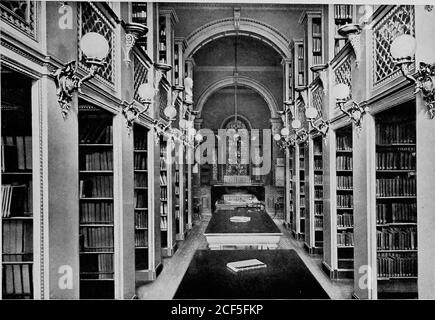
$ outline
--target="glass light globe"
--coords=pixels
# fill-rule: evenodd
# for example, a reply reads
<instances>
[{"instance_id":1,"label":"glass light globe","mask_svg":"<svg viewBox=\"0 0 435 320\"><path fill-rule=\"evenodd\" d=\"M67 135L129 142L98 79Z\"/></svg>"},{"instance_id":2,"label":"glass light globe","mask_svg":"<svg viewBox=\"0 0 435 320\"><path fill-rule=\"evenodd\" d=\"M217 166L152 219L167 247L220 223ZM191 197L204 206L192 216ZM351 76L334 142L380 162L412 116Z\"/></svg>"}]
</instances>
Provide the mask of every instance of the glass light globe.
<instances>
[{"instance_id":1,"label":"glass light globe","mask_svg":"<svg viewBox=\"0 0 435 320\"><path fill-rule=\"evenodd\" d=\"M193 84L193 79L189 77L185 77L187 78L184 78L184 87L189 89L192 88Z\"/></svg>"},{"instance_id":2,"label":"glass light globe","mask_svg":"<svg viewBox=\"0 0 435 320\"><path fill-rule=\"evenodd\" d=\"M164 111L165 116L169 118L170 119L172 119L176 117L177 113L176 108L172 106L169 106L165 108Z\"/></svg>"},{"instance_id":3,"label":"glass light globe","mask_svg":"<svg viewBox=\"0 0 435 320\"><path fill-rule=\"evenodd\" d=\"M342 83L335 85L333 89L333 96L338 100L344 100L349 97L350 93L350 89L346 84Z\"/></svg>"},{"instance_id":4,"label":"glass light globe","mask_svg":"<svg viewBox=\"0 0 435 320\"><path fill-rule=\"evenodd\" d=\"M281 133L282 136L286 136L289 135L290 132L288 128L287 127L283 127L285 128L282 128Z\"/></svg>"},{"instance_id":5,"label":"glass light globe","mask_svg":"<svg viewBox=\"0 0 435 320\"><path fill-rule=\"evenodd\" d=\"M275 141L279 141L281 139L281 135L277 133L276 135L275 133L273 137Z\"/></svg>"},{"instance_id":6,"label":"glass light globe","mask_svg":"<svg viewBox=\"0 0 435 320\"><path fill-rule=\"evenodd\" d=\"M88 32L81 38L80 43L80 47L83 53L87 58L92 59L102 60L106 58L109 52L109 46L108 42L105 37L98 33L94 32Z\"/></svg>"},{"instance_id":7,"label":"glass light globe","mask_svg":"<svg viewBox=\"0 0 435 320\"><path fill-rule=\"evenodd\" d=\"M416 39L412 36L407 34L403 34L395 38L390 47L390 52L393 58L397 60L408 58L410 58L414 56L416 49Z\"/></svg>"},{"instance_id":8,"label":"glass light globe","mask_svg":"<svg viewBox=\"0 0 435 320\"><path fill-rule=\"evenodd\" d=\"M188 122L184 119L180 119L179 124L179 125L181 129L185 129L186 127L186 122Z\"/></svg>"},{"instance_id":9,"label":"glass light globe","mask_svg":"<svg viewBox=\"0 0 435 320\"><path fill-rule=\"evenodd\" d=\"M203 140L203 136L199 133L198 132L195 136L195 140L198 142L201 142Z\"/></svg>"},{"instance_id":10,"label":"glass light globe","mask_svg":"<svg viewBox=\"0 0 435 320\"><path fill-rule=\"evenodd\" d=\"M190 120L186 120L186 128L194 128L194 122Z\"/></svg>"},{"instance_id":11,"label":"glass light globe","mask_svg":"<svg viewBox=\"0 0 435 320\"><path fill-rule=\"evenodd\" d=\"M305 112L306 118L310 119L314 119L318 116L318 112L316 108L312 107L310 107L305 110Z\"/></svg>"},{"instance_id":12,"label":"glass light globe","mask_svg":"<svg viewBox=\"0 0 435 320\"><path fill-rule=\"evenodd\" d=\"M292 128L297 129L299 129L301 126L301 121L296 119L294 120L293 120L291 124L292 126Z\"/></svg>"},{"instance_id":13,"label":"glass light globe","mask_svg":"<svg viewBox=\"0 0 435 320\"><path fill-rule=\"evenodd\" d=\"M154 97L155 91L153 85L150 83L143 83L139 86L138 91L139 97L144 100L149 101L153 99Z\"/></svg>"},{"instance_id":14,"label":"glass light globe","mask_svg":"<svg viewBox=\"0 0 435 320\"><path fill-rule=\"evenodd\" d=\"M196 129L192 127L191 126L188 130L188 134L191 136L194 136L196 133Z\"/></svg>"}]
</instances>

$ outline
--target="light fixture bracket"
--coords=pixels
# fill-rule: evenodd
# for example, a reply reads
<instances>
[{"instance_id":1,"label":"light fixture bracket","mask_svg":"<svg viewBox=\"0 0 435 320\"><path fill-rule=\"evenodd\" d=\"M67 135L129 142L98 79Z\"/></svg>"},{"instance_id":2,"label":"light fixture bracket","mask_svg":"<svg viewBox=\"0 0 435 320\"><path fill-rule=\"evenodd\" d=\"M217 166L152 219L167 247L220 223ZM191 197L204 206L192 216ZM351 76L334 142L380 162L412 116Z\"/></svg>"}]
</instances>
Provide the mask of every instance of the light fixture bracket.
<instances>
[{"instance_id":1,"label":"light fixture bracket","mask_svg":"<svg viewBox=\"0 0 435 320\"><path fill-rule=\"evenodd\" d=\"M126 33L125 35L124 62L126 62L128 66L131 62L130 57L130 53L135 44L138 39L144 36L145 36L148 31L148 29L144 24L136 23L131 22L126 24L125 27Z\"/></svg>"},{"instance_id":2,"label":"light fixture bracket","mask_svg":"<svg viewBox=\"0 0 435 320\"><path fill-rule=\"evenodd\" d=\"M355 63L356 61L356 67L358 68L361 58L361 33L362 27L358 24L346 24L337 29L338 34L344 37L348 38L354 50L356 58Z\"/></svg>"}]
</instances>

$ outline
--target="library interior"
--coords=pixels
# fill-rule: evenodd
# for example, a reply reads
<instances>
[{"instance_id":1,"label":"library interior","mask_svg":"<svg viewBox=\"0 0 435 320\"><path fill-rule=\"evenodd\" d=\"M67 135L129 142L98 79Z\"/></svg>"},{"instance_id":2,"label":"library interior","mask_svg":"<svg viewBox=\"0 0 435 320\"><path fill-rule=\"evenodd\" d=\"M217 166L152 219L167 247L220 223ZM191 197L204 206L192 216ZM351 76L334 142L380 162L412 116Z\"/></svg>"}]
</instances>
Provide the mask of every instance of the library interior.
<instances>
[{"instance_id":1,"label":"library interior","mask_svg":"<svg viewBox=\"0 0 435 320\"><path fill-rule=\"evenodd\" d=\"M435 10L433 5L386 5L299 3L128 2L50 1L25 0L0 2L1 70L1 158L0 299L395 299L435 299L435 147L435 41Z\"/></svg>"}]
</instances>

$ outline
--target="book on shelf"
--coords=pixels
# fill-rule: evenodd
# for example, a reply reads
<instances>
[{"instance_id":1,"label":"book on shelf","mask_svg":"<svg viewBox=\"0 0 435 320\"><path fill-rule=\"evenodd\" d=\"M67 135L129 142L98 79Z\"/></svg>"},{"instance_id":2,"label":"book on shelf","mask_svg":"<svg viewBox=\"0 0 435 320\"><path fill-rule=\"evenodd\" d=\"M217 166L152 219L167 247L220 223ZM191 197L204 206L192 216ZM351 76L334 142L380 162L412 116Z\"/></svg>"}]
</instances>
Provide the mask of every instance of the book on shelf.
<instances>
[{"instance_id":1,"label":"book on shelf","mask_svg":"<svg viewBox=\"0 0 435 320\"><path fill-rule=\"evenodd\" d=\"M146 154L136 153L134 155L134 170L147 170L147 156Z\"/></svg>"},{"instance_id":2,"label":"book on shelf","mask_svg":"<svg viewBox=\"0 0 435 320\"><path fill-rule=\"evenodd\" d=\"M161 230L167 230L168 226L167 219L168 218L163 216L161 217L160 226Z\"/></svg>"},{"instance_id":3,"label":"book on shelf","mask_svg":"<svg viewBox=\"0 0 435 320\"><path fill-rule=\"evenodd\" d=\"M316 217L314 221L314 227L317 228L323 228L323 219L321 218Z\"/></svg>"},{"instance_id":4,"label":"book on shelf","mask_svg":"<svg viewBox=\"0 0 435 320\"><path fill-rule=\"evenodd\" d=\"M377 274L379 278L399 277L417 277L417 255L408 253L377 253Z\"/></svg>"},{"instance_id":5,"label":"book on shelf","mask_svg":"<svg viewBox=\"0 0 435 320\"><path fill-rule=\"evenodd\" d=\"M142 211L136 211L135 214L135 227L142 228L148 228L148 212L144 210Z\"/></svg>"},{"instance_id":6,"label":"book on shelf","mask_svg":"<svg viewBox=\"0 0 435 320\"><path fill-rule=\"evenodd\" d=\"M11 172L27 170L32 170L32 136L2 136L1 145L1 168L2 172Z\"/></svg>"},{"instance_id":7,"label":"book on shelf","mask_svg":"<svg viewBox=\"0 0 435 320\"><path fill-rule=\"evenodd\" d=\"M337 136L336 139L336 146L338 151L352 151L352 140L351 136L348 136L344 135L342 136Z\"/></svg>"},{"instance_id":8,"label":"book on shelf","mask_svg":"<svg viewBox=\"0 0 435 320\"><path fill-rule=\"evenodd\" d=\"M94 152L89 152L82 150L84 151L80 151L84 154L85 163L83 164L85 165L84 170L90 171L109 170L113 170L113 152L110 150L106 151Z\"/></svg>"},{"instance_id":9,"label":"book on shelf","mask_svg":"<svg viewBox=\"0 0 435 320\"><path fill-rule=\"evenodd\" d=\"M7 299L10 297L17 296L31 298L33 294L32 266L29 262L29 264L7 264L3 265L3 292L3 297Z\"/></svg>"},{"instance_id":10,"label":"book on shelf","mask_svg":"<svg viewBox=\"0 0 435 320\"><path fill-rule=\"evenodd\" d=\"M137 171L134 175L134 187L137 188L144 188L148 187L148 177L146 173L139 172L138 174Z\"/></svg>"},{"instance_id":11,"label":"book on shelf","mask_svg":"<svg viewBox=\"0 0 435 320\"><path fill-rule=\"evenodd\" d=\"M354 223L353 222L353 214L345 213L341 214L337 214L337 226L343 228L349 228L353 227Z\"/></svg>"},{"instance_id":12,"label":"book on shelf","mask_svg":"<svg viewBox=\"0 0 435 320\"><path fill-rule=\"evenodd\" d=\"M113 251L114 245L114 240L113 227L103 226L81 226L80 230L81 242L81 252L96 252Z\"/></svg>"},{"instance_id":13,"label":"book on shelf","mask_svg":"<svg viewBox=\"0 0 435 320\"><path fill-rule=\"evenodd\" d=\"M340 190L352 190L353 186L353 177L349 175L341 175L337 176L337 189Z\"/></svg>"},{"instance_id":14,"label":"book on shelf","mask_svg":"<svg viewBox=\"0 0 435 320\"><path fill-rule=\"evenodd\" d=\"M417 207L416 203L396 203L394 202L390 204L384 203L377 203L376 206L377 224L399 223L417 223Z\"/></svg>"},{"instance_id":15,"label":"book on shelf","mask_svg":"<svg viewBox=\"0 0 435 320\"><path fill-rule=\"evenodd\" d=\"M323 203L315 203L314 206L314 211L315 215L323 215Z\"/></svg>"},{"instance_id":16,"label":"book on shelf","mask_svg":"<svg viewBox=\"0 0 435 320\"><path fill-rule=\"evenodd\" d=\"M110 202L82 202L80 205L80 223L84 224L88 223L92 224L93 223L113 223L114 219L113 212L113 204Z\"/></svg>"},{"instance_id":17,"label":"book on shelf","mask_svg":"<svg viewBox=\"0 0 435 320\"><path fill-rule=\"evenodd\" d=\"M376 195L379 197L384 197L407 196L416 196L416 179L411 177L398 176L394 178L380 178L376 179Z\"/></svg>"},{"instance_id":18,"label":"book on shelf","mask_svg":"<svg viewBox=\"0 0 435 320\"><path fill-rule=\"evenodd\" d=\"M402 148L393 152L391 151L378 151L376 154L376 170L415 170L416 166L416 157L415 148Z\"/></svg>"},{"instance_id":19,"label":"book on shelf","mask_svg":"<svg viewBox=\"0 0 435 320\"><path fill-rule=\"evenodd\" d=\"M168 212L168 206L166 202L161 202L160 205L160 215L163 216L167 216Z\"/></svg>"},{"instance_id":20,"label":"book on shelf","mask_svg":"<svg viewBox=\"0 0 435 320\"><path fill-rule=\"evenodd\" d=\"M353 13L353 9L352 5L341 5L335 4L334 7L334 18L337 19L345 19L352 20Z\"/></svg>"},{"instance_id":21,"label":"book on shelf","mask_svg":"<svg viewBox=\"0 0 435 320\"><path fill-rule=\"evenodd\" d=\"M32 220L8 220L3 222L3 232L2 236L3 254L3 262L20 262L27 261L29 257L33 251L33 224Z\"/></svg>"},{"instance_id":22,"label":"book on shelf","mask_svg":"<svg viewBox=\"0 0 435 320\"><path fill-rule=\"evenodd\" d=\"M349 247L354 246L354 236L353 232L346 231L344 232L338 232L337 235L337 245L341 247Z\"/></svg>"},{"instance_id":23,"label":"book on shelf","mask_svg":"<svg viewBox=\"0 0 435 320\"><path fill-rule=\"evenodd\" d=\"M144 190L137 191L139 190L135 190L134 193L134 200L135 208L147 208L148 204L148 193L146 189L145 192L141 192Z\"/></svg>"},{"instance_id":24,"label":"book on shelf","mask_svg":"<svg viewBox=\"0 0 435 320\"><path fill-rule=\"evenodd\" d=\"M6 184L1 186L2 212L2 217L4 218L20 216L30 216L32 213L32 185L30 182L29 185L14 185Z\"/></svg>"},{"instance_id":25,"label":"book on shelf","mask_svg":"<svg viewBox=\"0 0 435 320\"><path fill-rule=\"evenodd\" d=\"M267 266L266 264L262 262L257 259L251 259L247 260L244 260L232 262L227 263L227 267L231 270L235 272L239 272L248 270L266 268Z\"/></svg>"},{"instance_id":26,"label":"book on shelf","mask_svg":"<svg viewBox=\"0 0 435 320\"><path fill-rule=\"evenodd\" d=\"M382 145L395 144L415 144L416 140L416 133L415 122L409 122L405 123L394 123L390 124L386 123L376 123L376 144Z\"/></svg>"},{"instance_id":27,"label":"book on shelf","mask_svg":"<svg viewBox=\"0 0 435 320\"><path fill-rule=\"evenodd\" d=\"M80 188L80 198L108 197L108 198L113 196L113 176L92 176L90 177L86 177L85 179L81 179L79 184Z\"/></svg>"},{"instance_id":28,"label":"book on shelf","mask_svg":"<svg viewBox=\"0 0 435 320\"><path fill-rule=\"evenodd\" d=\"M138 247L147 247L148 245L148 231L146 230L136 230L135 237L135 246Z\"/></svg>"},{"instance_id":29,"label":"book on shelf","mask_svg":"<svg viewBox=\"0 0 435 320\"><path fill-rule=\"evenodd\" d=\"M81 144L112 144L112 125L108 123L110 119L103 119L100 117L97 118L93 117L88 117L86 118L82 118L82 122L81 126L79 130L79 140Z\"/></svg>"},{"instance_id":30,"label":"book on shelf","mask_svg":"<svg viewBox=\"0 0 435 320\"><path fill-rule=\"evenodd\" d=\"M379 230L377 230L377 250L417 250L417 230L415 226L407 227L383 227Z\"/></svg>"},{"instance_id":31,"label":"book on shelf","mask_svg":"<svg viewBox=\"0 0 435 320\"><path fill-rule=\"evenodd\" d=\"M340 208L352 208L353 206L353 195L351 194L347 194L341 195L343 194L339 194L335 197L337 197L337 207Z\"/></svg>"},{"instance_id":32,"label":"book on shelf","mask_svg":"<svg viewBox=\"0 0 435 320\"><path fill-rule=\"evenodd\" d=\"M352 156L344 155L338 155L336 158L336 166L337 170L353 170Z\"/></svg>"}]
</instances>

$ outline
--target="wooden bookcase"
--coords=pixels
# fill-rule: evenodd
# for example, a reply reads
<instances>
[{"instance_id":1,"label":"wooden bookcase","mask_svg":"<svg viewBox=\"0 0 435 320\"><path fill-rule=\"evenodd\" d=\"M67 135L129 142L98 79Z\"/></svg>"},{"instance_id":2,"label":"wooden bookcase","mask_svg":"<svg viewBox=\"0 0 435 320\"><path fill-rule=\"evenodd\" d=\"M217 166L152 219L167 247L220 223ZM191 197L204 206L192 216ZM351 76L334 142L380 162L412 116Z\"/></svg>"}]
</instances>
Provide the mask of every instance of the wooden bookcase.
<instances>
[{"instance_id":1,"label":"wooden bookcase","mask_svg":"<svg viewBox=\"0 0 435 320\"><path fill-rule=\"evenodd\" d=\"M80 298L89 299L114 298L114 214L113 169L113 116L108 112L89 106L79 108L79 187L80 215L79 230L80 264Z\"/></svg>"},{"instance_id":2,"label":"wooden bookcase","mask_svg":"<svg viewBox=\"0 0 435 320\"><path fill-rule=\"evenodd\" d=\"M309 207L307 211L306 224L306 236L305 247L310 254L321 254L323 250L323 169L323 136L316 136L309 140L309 161L308 165L309 173L307 176L308 180L308 196L307 200Z\"/></svg>"},{"instance_id":3,"label":"wooden bookcase","mask_svg":"<svg viewBox=\"0 0 435 320\"><path fill-rule=\"evenodd\" d=\"M293 84L294 82L294 88L306 85L306 71L305 56L304 43L302 39L294 39L292 44L293 48L293 54L294 58L293 69L294 79Z\"/></svg>"},{"instance_id":4,"label":"wooden bookcase","mask_svg":"<svg viewBox=\"0 0 435 320\"><path fill-rule=\"evenodd\" d=\"M310 66L323 63L324 35L322 13L321 11L306 11L302 16L300 22L304 25L305 31L305 36L304 40L305 48L305 59L306 80L306 84L309 84L315 79L316 75L314 72L309 72L307 71Z\"/></svg>"},{"instance_id":5,"label":"wooden bookcase","mask_svg":"<svg viewBox=\"0 0 435 320\"><path fill-rule=\"evenodd\" d=\"M354 225L353 204L353 168L352 145L352 126L347 126L336 131L336 177L337 181L336 188L336 215L337 219L336 223L337 229L336 255L337 259L337 278L352 278L354 265L354 236L353 229Z\"/></svg>"},{"instance_id":6,"label":"wooden bookcase","mask_svg":"<svg viewBox=\"0 0 435 320\"><path fill-rule=\"evenodd\" d=\"M160 17L159 20L159 27L158 48L158 53L159 51L158 58L158 62L164 64L171 64L168 60L168 40L167 33L166 18L164 17Z\"/></svg>"},{"instance_id":7,"label":"wooden bookcase","mask_svg":"<svg viewBox=\"0 0 435 320\"><path fill-rule=\"evenodd\" d=\"M352 23L356 21L355 17L356 15L356 9L354 5L337 4L333 5L329 5L333 15L332 20L333 18L334 31L333 35L334 51L334 56L343 48L347 41L347 39L342 36L338 34L337 30L343 25Z\"/></svg>"},{"instance_id":8,"label":"wooden bookcase","mask_svg":"<svg viewBox=\"0 0 435 320\"><path fill-rule=\"evenodd\" d=\"M181 194L182 190L180 190L181 186L180 181L181 183L180 174L180 166L178 162L177 163L178 156L176 156L175 159L175 176L174 183L175 187L174 192L174 212L176 229L175 234L176 232L176 238L177 240L181 240L181 235L183 232L183 225L182 227L183 221L181 215L181 206L182 196Z\"/></svg>"},{"instance_id":9,"label":"wooden bookcase","mask_svg":"<svg viewBox=\"0 0 435 320\"><path fill-rule=\"evenodd\" d=\"M287 185L285 195L286 210L289 212L286 211L286 226L291 230L294 223L294 208L293 193L294 195L293 188L293 171L294 173L293 165L294 161L293 160L294 148L292 147L287 150L288 153L285 172Z\"/></svg>"},{"instance_id":10,"label":"wooden bookcase","mask_svg":"<svg viewBox=\"0 0 435 320\"><path fill-rule=\"evenodd\" d=\"M153 258L152 255L150 233L150 226L152 226L152 221L150 216L149 207L148 162L148 134L149 130L142 126L135 124L133 128L134 150L133 149L134 189L134 214L135 236L135 258L136 280L140 280L144 279L151 269L150 262Z\"/></svg>"},{"instance_id":11,"label":"wooden bookcase","mask_svg":"<svg viewBox=\"0 0 435 320\"><path fill-rule=\"evenodd\" d=\"M34 259L33 230L33 200L32 133L31 82L27 78L20 76L10 76L2 73L1 118L1 183L2 211L0 216L1 232L1 247L2 259L1 264L2 290L0 298L5 299L34 299L33 267Z\"/></svg>"},{"instance_id":12,"label":"wooden bookcase","mask_svg":"<svg viewBox=\"0 0 435 320\"><path fill-rule=\"evenodd\" d=\"M376 126L376 230L377 284L378 298L417 298L417 233L416 168L416 138L415 111L406 105L399 110L395 108L381 113L375 116Z\"/></svg>"},{"instance_id":13,"label":"wooden bookcase","mask_svg":"<svg viewBox=\"0 0 435 320\"><path fill-rule=\"evenodd\" d=\"M147 26L148 21L147 20L147 3L145 2L133 2L131 3L132 9L132 22L137 23L143 24ZM137 38L137 43L146 53L147 49L147 36L144 36L138 39Z\"/></svg>"},{"instance_id":14,"label":"wooden bookcase","mask_svg":"<svg viewBox=\"0 0 435 320\"><path fill-rule=\"evenodd\" d=\"M299 223L300 233L300 238L304 240L305 234L305 225L306 203L306 192L305 169L305 159L306 161L305 152L305 143L301 143L298 145L299 151L299 157L297 160L299 163L299 182L298 186L299 190L299 199L296 200L299 202L299 221L296 221L296 223Z\"/></svg>"}]
</instances>

